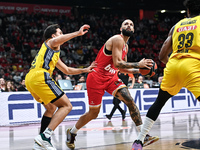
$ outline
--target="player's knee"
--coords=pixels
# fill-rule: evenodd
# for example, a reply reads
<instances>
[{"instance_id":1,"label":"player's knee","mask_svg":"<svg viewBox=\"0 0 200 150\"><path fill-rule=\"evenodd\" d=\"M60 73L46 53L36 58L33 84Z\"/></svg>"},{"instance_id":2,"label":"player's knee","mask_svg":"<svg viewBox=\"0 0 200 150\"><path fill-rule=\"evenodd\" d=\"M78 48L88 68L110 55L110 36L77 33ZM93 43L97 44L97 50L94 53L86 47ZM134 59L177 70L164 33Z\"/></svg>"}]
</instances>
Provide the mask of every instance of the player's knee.
<instances>
[{"instance_id":1,"label":"player's knee","mask_svg":"<svg viewBox=\"0 0 200 150\"><path fill-rule=\"evenodd\" d=\"M92 119L96 119L98 117L99 111L100 110L90 110L89 113Z\"/></svg>"},{"instance_id":2,"label":"player's knee","mask_svg":"<svg viewBox=\"0 0 200 150\"><path fill-rule=\"evenodd\" d=\"M66 108L68 111L71 111L73 107L71 103L67 105Z\"/></svg>"},{"instance_id":3,"label":"player's knee","mask_svg":"<svg viewBox=\"0 0 200 150\"><path fill-rule=\"evenodd\" d=\"M54 114L55 110L56 112L57 107L56 106L51 104L52 105L48 105L45 107L47 112L51 114Z\"/></svg>"},{"instance_id":4,"label":"player's knee","mask_svg":"<svg viewBox=\"0 0 200 150\"><path fill-rule=\"evenodd\" d=\"M125 104L128 106L126 107L130 107L134 105L134 100L132 99L128 99L130 100L127 100Z\"/></svg>"},{"instance_id":5,"label":"player's knee","mask_svg":"<svg viewBox=\"0 0 200 150\"><path fill-rule=\"evenodd\" d=\"M124 99L122 101L128 106L129 106L133 105L134 101L134 99L130 96L126 96L122 98Z\"/></svg>"},{"instance_id":6,"label":"player's knee","mask_svg":"<svg viewBox=\"0 0 200 150\"><path fill-rule=\"evenodd\" d=\"M133 99L130 94L127 88L122 88L121 90L120 88L116 94L120 100L122 100L124 103L129 104L127 103L132 103Z\"/></svg>"},{"instance_id":7,"label":"player's knee","mask_svg":"<svg viewBox=\"0 0 200 150\"><path fill-rule=\"evenodd\" d=\"M96 119L98 116L98 114L93 114L92 117L92 119Z\"/></svg>"},{"instance_id":8,"label":"player's knee","mask_svg":"<svg viewBox=\"0 0 200 150\"><path fill-rule=\"evenodd\" d=\"M65 112L70 112L71 111L73 107L71 103L66 103L68 104L63 104L63 105L58 107L58 109L63 108L67 111Z\"/></svg>"}]
</instances>

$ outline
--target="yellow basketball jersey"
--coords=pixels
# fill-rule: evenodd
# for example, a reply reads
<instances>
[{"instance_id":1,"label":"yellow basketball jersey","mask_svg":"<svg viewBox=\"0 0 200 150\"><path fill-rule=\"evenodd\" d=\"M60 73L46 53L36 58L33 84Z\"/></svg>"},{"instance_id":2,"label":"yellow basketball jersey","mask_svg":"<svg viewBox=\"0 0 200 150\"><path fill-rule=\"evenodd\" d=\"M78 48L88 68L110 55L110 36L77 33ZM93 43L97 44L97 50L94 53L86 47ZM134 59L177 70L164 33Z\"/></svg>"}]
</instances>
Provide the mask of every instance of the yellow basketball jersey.
<instances>
[{"instance_id":1,"label":"yellow basketball jersey","mask_svg":"<svg viewBox=\"0 0 200 150\"><path fill-rule=\"evenodd\" d=\"M31 68L29 69L44 69L48 71L51 76L53 72L53 71L55 68L57 62L58 62L60 54L60 49L59 51L53 50L45 43L47 42L44 42L41 47L41 48L33 61L31 65Z\"/></svg>"},{"instance_id":2,"label":"yellow basketball jersey","mask_svg":"<svg viewBox=\"0 0 200 150\"><path fill-rule=\"evenodd\" d=\"M197 17L190 18L186 18L179 21L175 26L172 37L172 45L173 51L170 57L171 58L176 57L178 58L187 57L200 59L200 16L195 16Z\"/></svg>"}]
</instances>

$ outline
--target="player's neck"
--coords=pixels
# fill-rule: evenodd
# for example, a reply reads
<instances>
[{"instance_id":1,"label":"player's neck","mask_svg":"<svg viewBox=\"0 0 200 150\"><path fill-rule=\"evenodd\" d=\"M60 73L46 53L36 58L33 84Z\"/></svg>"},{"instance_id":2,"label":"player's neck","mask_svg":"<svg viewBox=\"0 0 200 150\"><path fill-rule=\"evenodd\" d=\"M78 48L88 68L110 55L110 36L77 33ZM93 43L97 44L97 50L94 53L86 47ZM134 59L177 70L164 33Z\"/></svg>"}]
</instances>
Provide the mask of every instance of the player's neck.
<instances>
[{"instance_id":1,"label":"player's neck","mask_svg":"<svg viewBox=\"0 0 200 150\"><path fill-rule=\"evenodd\" d=\"M126 36L122 35L123 41L124 39L125 45L127 43L130 37L128 36Z\"/></svg>"}]
</instances>

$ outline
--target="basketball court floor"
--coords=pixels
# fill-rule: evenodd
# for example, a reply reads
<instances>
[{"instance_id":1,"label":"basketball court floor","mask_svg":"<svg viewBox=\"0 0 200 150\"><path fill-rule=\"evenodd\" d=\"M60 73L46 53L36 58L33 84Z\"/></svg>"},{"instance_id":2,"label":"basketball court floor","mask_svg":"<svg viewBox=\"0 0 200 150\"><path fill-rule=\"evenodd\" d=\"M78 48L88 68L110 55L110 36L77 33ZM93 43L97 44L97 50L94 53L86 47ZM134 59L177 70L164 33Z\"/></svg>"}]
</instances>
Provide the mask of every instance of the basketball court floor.
<instances>
[{"instance_id":1,"label":"basketball court floor","mask_svg":"<svg viewBox=\"0 0 200 150\"><path fill-rule=\"evenodd\" d=\"M155 123L150 133L152 135L156 135L160 137L160 140L153 144L143 148L145 150L196 150L200 149L200 111L195 111L191 112L187 112L166 114L161 114ZM130 117L126 117L125 121L122 121L120 116L114 118L110 121L105 118L103 119L97 119L92 121L81 129L78 133L78 135L75 142L76 146L76 150L131 150L132 142L136 139L137 135L136 131L135 126ZM34 137L38 135L39 129L39 124L30 124L26 125L7 127L0 127L0 150L31 150L33 146L33 141ZM65 143L66 136L65 132L67 128L72 127L76 121L65 121L56 129L52 138L52 142L57 149L58 150L69 150ZM143 120L145 116L143 114L142 118Z\"/></svg>"}]
</instances>

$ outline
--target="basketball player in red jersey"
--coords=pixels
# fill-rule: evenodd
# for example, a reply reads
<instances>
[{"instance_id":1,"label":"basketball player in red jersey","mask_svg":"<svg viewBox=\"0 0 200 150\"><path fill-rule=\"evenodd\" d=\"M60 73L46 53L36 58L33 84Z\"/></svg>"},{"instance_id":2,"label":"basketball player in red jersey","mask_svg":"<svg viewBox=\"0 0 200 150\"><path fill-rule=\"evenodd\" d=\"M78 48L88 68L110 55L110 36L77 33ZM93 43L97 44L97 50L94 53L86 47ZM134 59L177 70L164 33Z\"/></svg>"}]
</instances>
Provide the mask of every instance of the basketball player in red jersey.
<instances>
[{"instance_id":1,"label":"basketball player in red jersey","mask_svg":"<svg viewBox=\"0 0 200 150\"><path fill-rule=\"evenodd\" d=\"M120 72L132 74L139 73L139 69L136 68L141 68L145 67L150 69L152 65L153 61L150 59L142 59L141 61L133 63L126 63L127 57L128 47L127 43L130 37L134 32L134 25L131 20L127 19L122 24L120 30L122 34L115 35L108 39L99 52L96 59L97 66L92 73L89 73L87 79L86 83L87 87L89 102L89 112L88 112L81 116L77 123L76 123L72 129L71 128L67 130L67 139L66 143L69 148L73 149L75 148L74 141L78 130L89 122L93 119L97 118L101 107L102 97L106 91L119 99L124 102L127 106L129 110L131 118L135 123L139 132L142 124L142 120L138 109L126 86L119 78L116 73L118 69ZM147 141L151 140L151 142L159 138L155 137L148 136Z\"/></svg>"}]
</instances>

